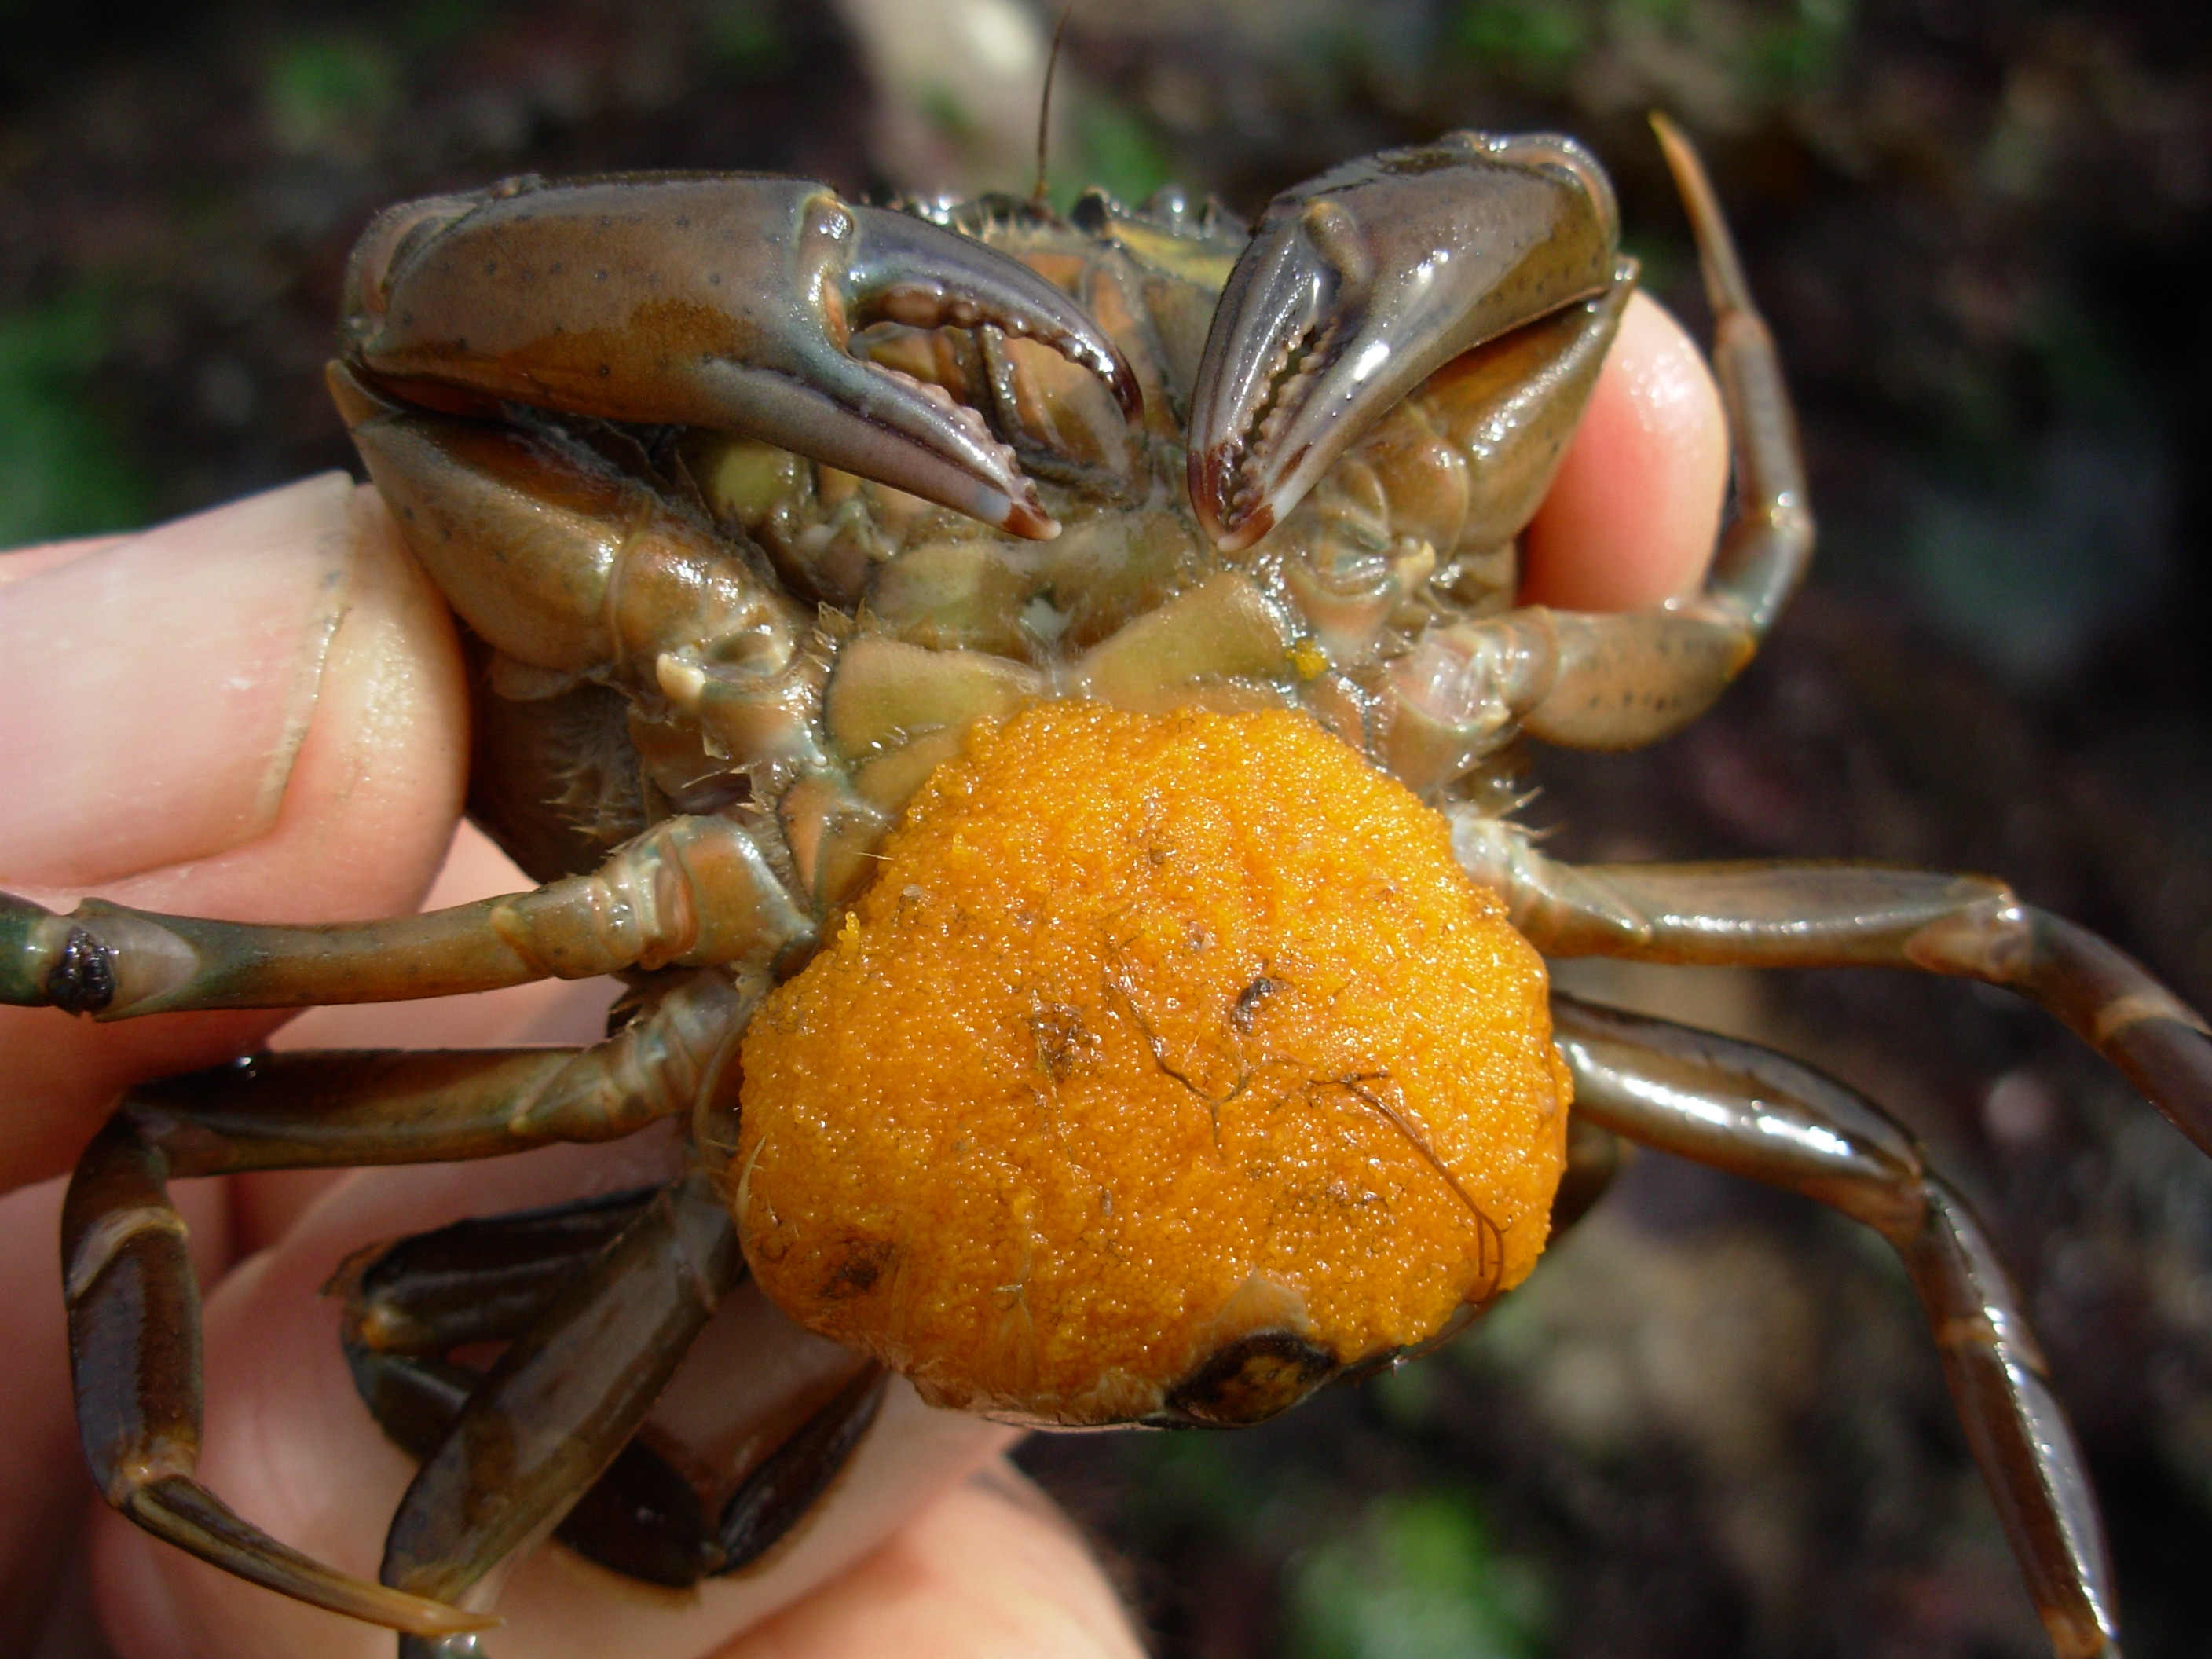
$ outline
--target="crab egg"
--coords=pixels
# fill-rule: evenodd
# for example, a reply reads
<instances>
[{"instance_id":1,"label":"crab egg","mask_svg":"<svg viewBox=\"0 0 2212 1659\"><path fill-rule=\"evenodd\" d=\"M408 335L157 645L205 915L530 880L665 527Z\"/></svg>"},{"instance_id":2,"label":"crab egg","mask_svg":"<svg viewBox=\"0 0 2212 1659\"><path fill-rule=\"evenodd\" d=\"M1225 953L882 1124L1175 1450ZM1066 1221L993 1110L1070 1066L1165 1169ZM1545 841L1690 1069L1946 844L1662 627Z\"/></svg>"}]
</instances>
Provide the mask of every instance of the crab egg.
<instances>
[{"instance_id":1,"label":"crab egg","mask_svg":"<svg viewBox=\"0 0 2212 1659\"><path fill-rule=\"evenodd\" d=\"M1291 712L1143 714L1060 702L972 729L963 752L938 768L885 843L877 877L825 948L762 1008L744 1045L740 1141L726 1176L746 1255L766 1293L801 1323L903 1371L932 1402L1046 1424L1248 1423L1273 1414L1328 1377L1413 1346L1526 1276L1542 1248L1563 1160L1570 1079L1552 1041L1542 960L1453 859L1443 820L1307 718Z\"/></svg>"}]
</instances>

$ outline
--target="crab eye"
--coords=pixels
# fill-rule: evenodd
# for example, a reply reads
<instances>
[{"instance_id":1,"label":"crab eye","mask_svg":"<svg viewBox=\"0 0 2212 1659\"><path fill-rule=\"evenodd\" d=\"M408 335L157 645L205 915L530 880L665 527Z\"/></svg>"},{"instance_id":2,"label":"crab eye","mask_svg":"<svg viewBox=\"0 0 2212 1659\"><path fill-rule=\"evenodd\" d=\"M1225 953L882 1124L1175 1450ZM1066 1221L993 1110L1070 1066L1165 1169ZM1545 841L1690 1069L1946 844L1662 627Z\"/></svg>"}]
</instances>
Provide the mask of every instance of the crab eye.
<instances>
[{"instance_id":1,"label":"crab eye","mask_svg":"<svg viewBox=\"0 0 2212 1659\"><path fill-rule=\"evenodd\" d=\"M343 306L349 326L357 337L385 318L395 274L404 269L413 255L446 227L459 220L481 204L481 195L428 197L385 210L372 223L357 243L348 272Z\"/></svg>"}]
</instances>

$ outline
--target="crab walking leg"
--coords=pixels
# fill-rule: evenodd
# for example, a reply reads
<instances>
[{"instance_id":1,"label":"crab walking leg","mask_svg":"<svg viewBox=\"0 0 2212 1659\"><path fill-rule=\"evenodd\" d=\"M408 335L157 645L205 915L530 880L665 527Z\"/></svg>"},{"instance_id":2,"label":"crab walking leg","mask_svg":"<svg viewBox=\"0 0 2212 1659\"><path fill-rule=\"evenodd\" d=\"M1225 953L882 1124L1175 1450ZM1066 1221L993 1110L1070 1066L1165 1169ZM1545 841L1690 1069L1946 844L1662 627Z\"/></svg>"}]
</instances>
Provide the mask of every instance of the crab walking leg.
<instances>
[{"instance_id":1,"label":"crab walking leg","mask_svg":"<svg viewBox=\"0 0 2212 1659\"><path fill-rule=\"evenodd\" d=\"M201 1309L183 1222L166 1190L171 1178L258 1169L440 1161L497 1154L551 1140L611 1139L712 1095L758 993L705 974L691 976L620 1035L589 1049L381 1056L363 1081L350 1054L289 1054L171 1079L132 1091L82 1158L64 1206L62 1245L72 1368L83 1447L95 1481L110 1504L148 1530L238 1576L338 1613L431 1637L482 1627L488 1620L350 1577L291 1550L232 1513L193 1479L200 1443Z\"/></svg>"},{"instance_id":2,"label":"crab walking leg","mask_svg":"<svg viewBox=\"0 0 2212 1659\"><path fill-rule=\"evenodd\" d=\"M1811 1068L1763 1048L1554 994L1556 1038L1575 1078L1575 1111L1626 1138L1815 1199L1872 1226L1899 1252L1920 1295L1966 1436L2058 1659L2118 1655L2111 1571L2093 1495L2076 1444L2004 1266L1960 1196L1926 1169L1912 1137L1871 1102Z\"/></svg>"},{"instance_id":3,"label":"crab walking leg","mask_svg":"<svg viewBox=\"0 0 2212 1659\"><path fill-rule=\"evenodd\" d=\"M635 1222L659 1191L651 1187L603 1194L541 1208L463 1220L362 1252L345 1264L325 1291L343 1299L346 1322L342 1340L349 1356L434 1354L471 1343L512 1340L538 1316L587 1257L604 1248Z\"/></svg>"},{"instance_id":4,"label":"crab walking leg","mask_svg":"<svg viewBox=\"0 0 2212 1659\"><path fill-rule=\"evenodd\" d=\"M1465 764L1517 729L1565 747L1626 750L1658 740L1699 716L1747 665L1808 568L1815 540L1796 421L1771 335L1754 304L1711 183L1688 141L1662 116L1653 120L1692 224L1716 325L1713 356L1735 455L1736 507L1703 592L1641 612L1592 615L1527 605L1500 617L1431 629L1392 673L1399 717L1415 728L1395 741L1461 752Z\"/></svg>"},{"instance_id":5,"label":"crab walking leg","mask_svg":"<svg viewBox=\"0 0 2212 1659\"><path fill-rule=\"evenodd\" d=\"M392 1588L443 1603L490 1589L486 1576L548 1534L628 1443L722 1297L745 1273L734 1226L709 1177L694 1173L663 1189L630 1225L588 1262L497 1360L410 1486L388 1533L380 1579Z\"/></svg>"},{"instance_id":6,"label":"crab walking leg","mask_svg":"<svg viewBox=\"0 0 2212 1659\"><path fill-rule=\"evenodd\" d=\"M1597 1203L1627 1163L1632 1151L1615 1134L1577 1114L1569 1119L1565 1162L1548 1220L1547 1247L1577 1224Z\"/></svg>"},{"instance_id":7,"label":"crab walking leg","mask_svg":"<svg viewBox=\"0 0 2212 1659\"><path fill-rule=\"evenodd\" d=\"M574 1552L627 1577L672 1589L684 1589L750 1567L786 1537L843 1468L877 1418L890 1374L873 1362L860 1361L842 1389L806 1418L744 1479L715 1515L710 1515L694 1482L640 1437L630 1438L562 1517L551 1535ZM353 1358L356 1378L380 1425L394 1441L417 1457L428 1459L452 1432L483 1378L464 1366L436 1358L364 1353Z\"/></svg>"},{"instance_id":8,"label":"crab walking leg","mask_svg":"<svg viewBox=\"0 0 2212 1659\"><path fill-rule=\"evenodd\" d=\"M1656 112L1650 118L1692 227L1716 331L1712 355L1736 454L1737 514L1723 537L1707 590L1708 598L1742 617L1754 637L1763 636L1803 578L1815 540L1796 418L1772 337L1753 301L1716 192L1692 144L1673 121Z\"/></svg>"},{"instance_id":9,"label":"crab walking leg","mask_svg":"<svg viewBox=\"0 0 2212 1659\"><path fill-rule=\"evenodd\" d=\"M656 1194L649 1188L515 1214L469 1220L397 1243L349 1267L338 1285L347 1300L344 1346L361 1395L388 1435L418 1458L428 1459L450 1433L482 1376L444 1357L464 1344L513 1340L533 1323L605 1245L635 1219ZM844 1465L874 1419L888 1378L882 1368L854 1355L819 1403L807 1409L804 1396L819 1395L820 1382L802 1372L797 1423L748 1471L712 1516L697 1486L640 1437L629 1441L555 1531L561 1542L610 1568L644 1581L680 1589L746 1567L781 1539ZM793 1409L788 1382L773 1403L771 1415L787 1420Z\"/></svg>"},{"instance_id":10,"label":"crab walking leg","mask_svg":"<svg viewBox=\"0 0 2212 1659\"><path fill-rule=\"evenodd\" d=\"M2006 986L2037 1001L2098 1051L2200 1147L2212 1153L2212 1033L2203 1018L2119 949L2077 925L2021 902L1999 879L1839 863L1571 866L1540 854L1518 827L1465 812L1454 817L1455 848L1469 872L1504 896L1516 927L1547 955L1613 957L1679 964L1802 968L1854 966L1915 969Z\"/></svg>"},{"instance_id":11,"label":"crab walking leg","mask_svg":"<svg viewBox=\"0 0 2212 1659\"><path fill-rule=\"evenodd\" d=\"M592 1197L549 1207L462 1221L362 1253L345 1266L330 1288L345 1302L342 1344L359 1394L386 1436L420 1462L430 1458L450 1434L483 1374L447 1356L468 1343L509 1341L526 1332L574 1279L655 1201L660 1189L647 1188ZM691 1583L706 1522L692 1485L641 1440L634 1437L556 1529L556 1536L605 1565L649 1581L678 1586ZM600 1549L591 1523L610 1510L627 1523L626 1552Z\"/></svg>"},{"instance_id":12,"label":"crab walking leg","mask_svg":"<svg viewBox=\"0 0 2212 1659\"><path fill-rule=\"evenodd\" d=\"M726 964L765 969L812 930L746 830L719 817L672 817L615 853L595 874L558 880L533 890L412 917L361 924L264 926L154 915L89 899L65 917L0 893L0 1003L56 1006L108 1019L185 1009L272 1007L420 999L495 988L551 977L586 978L631 968Z\"/></svg>"}]
</instances>

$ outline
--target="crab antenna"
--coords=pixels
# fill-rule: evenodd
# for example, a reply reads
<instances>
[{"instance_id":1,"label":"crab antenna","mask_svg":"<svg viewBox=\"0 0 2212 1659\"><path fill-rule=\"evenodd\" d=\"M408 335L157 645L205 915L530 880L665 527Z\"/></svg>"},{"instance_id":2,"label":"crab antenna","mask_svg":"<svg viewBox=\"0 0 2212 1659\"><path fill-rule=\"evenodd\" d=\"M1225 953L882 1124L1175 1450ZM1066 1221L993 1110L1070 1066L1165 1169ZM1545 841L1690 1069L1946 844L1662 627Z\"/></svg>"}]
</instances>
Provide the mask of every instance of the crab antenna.
<instances>
[{"instance_id":1,"label":"crab antenna","mask_svg":"<svg viewBox=\"0 0 2212 1659\"><path fill-rule=\"evenodd\" d=\"M1048 201L1048 156L1053 90L1066 31L1075 6L1075 0L1067 0L1061 9L1050 43L1042 91L1036 146L1037 163L1031 199L1034 204L1043 204Z\"/></svg>"}]
</instances>

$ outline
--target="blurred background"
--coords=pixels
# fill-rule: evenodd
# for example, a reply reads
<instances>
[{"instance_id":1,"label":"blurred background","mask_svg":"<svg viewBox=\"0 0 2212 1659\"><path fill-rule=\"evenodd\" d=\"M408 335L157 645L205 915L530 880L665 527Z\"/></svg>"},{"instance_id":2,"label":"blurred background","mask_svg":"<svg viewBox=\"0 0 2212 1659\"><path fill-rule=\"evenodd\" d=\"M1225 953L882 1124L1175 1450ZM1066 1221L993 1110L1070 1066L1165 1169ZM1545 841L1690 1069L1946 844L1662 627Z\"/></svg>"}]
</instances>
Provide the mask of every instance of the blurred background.
<instances>
[{"instance_id":1,"label":"blurred background","mask_svg":"<svg viewBox=\"0 0 2212 1659\"><path fill-rule=\"evenodd\" d=\"M1171 177L1249 214L1279 188L1347 155L1462 125L1566 128L1611 167L1650 287L1698 329L1705 325L1684 227L1643 121L1669 108L1705 146L1800 396L1825 544L1812 586L1717 713L1679 739L1634 757L1541 757L1533 818L1572 857L1854 855L1989 870L2124 942L2202 1006L2212 1006L2212 331L2201 295L2212 253L2212 9L2184 0L1085 0L1068 26L1051 158L1056 198L1094 182L1135 201ZM1523 1290L1448 1352L1243 1436L1040 1438L1023 1459L1095 1535L1165 1655L1487 1659L1679 1655L2038 1656L2044 1642L1963 1444L1903 1273L1871 1237L1811 1206L1658 1157L1644 1157ZM851 191L1028 186L1051 10L1023 0L417 0L392 4L0 1L0 544L139 524L352 459L320 388L344 253L369 213L392 199L518 173L682 166L798 171ZM2059 1030L1998 993L1893 976L1576 968L1577 988L1789 1048L1873 1092L1910 1121L1990 1219L2020 1275L2104 1493L2136 1659L2212 1651L2212 1168Z\"/></svg>"}]
</instances>

